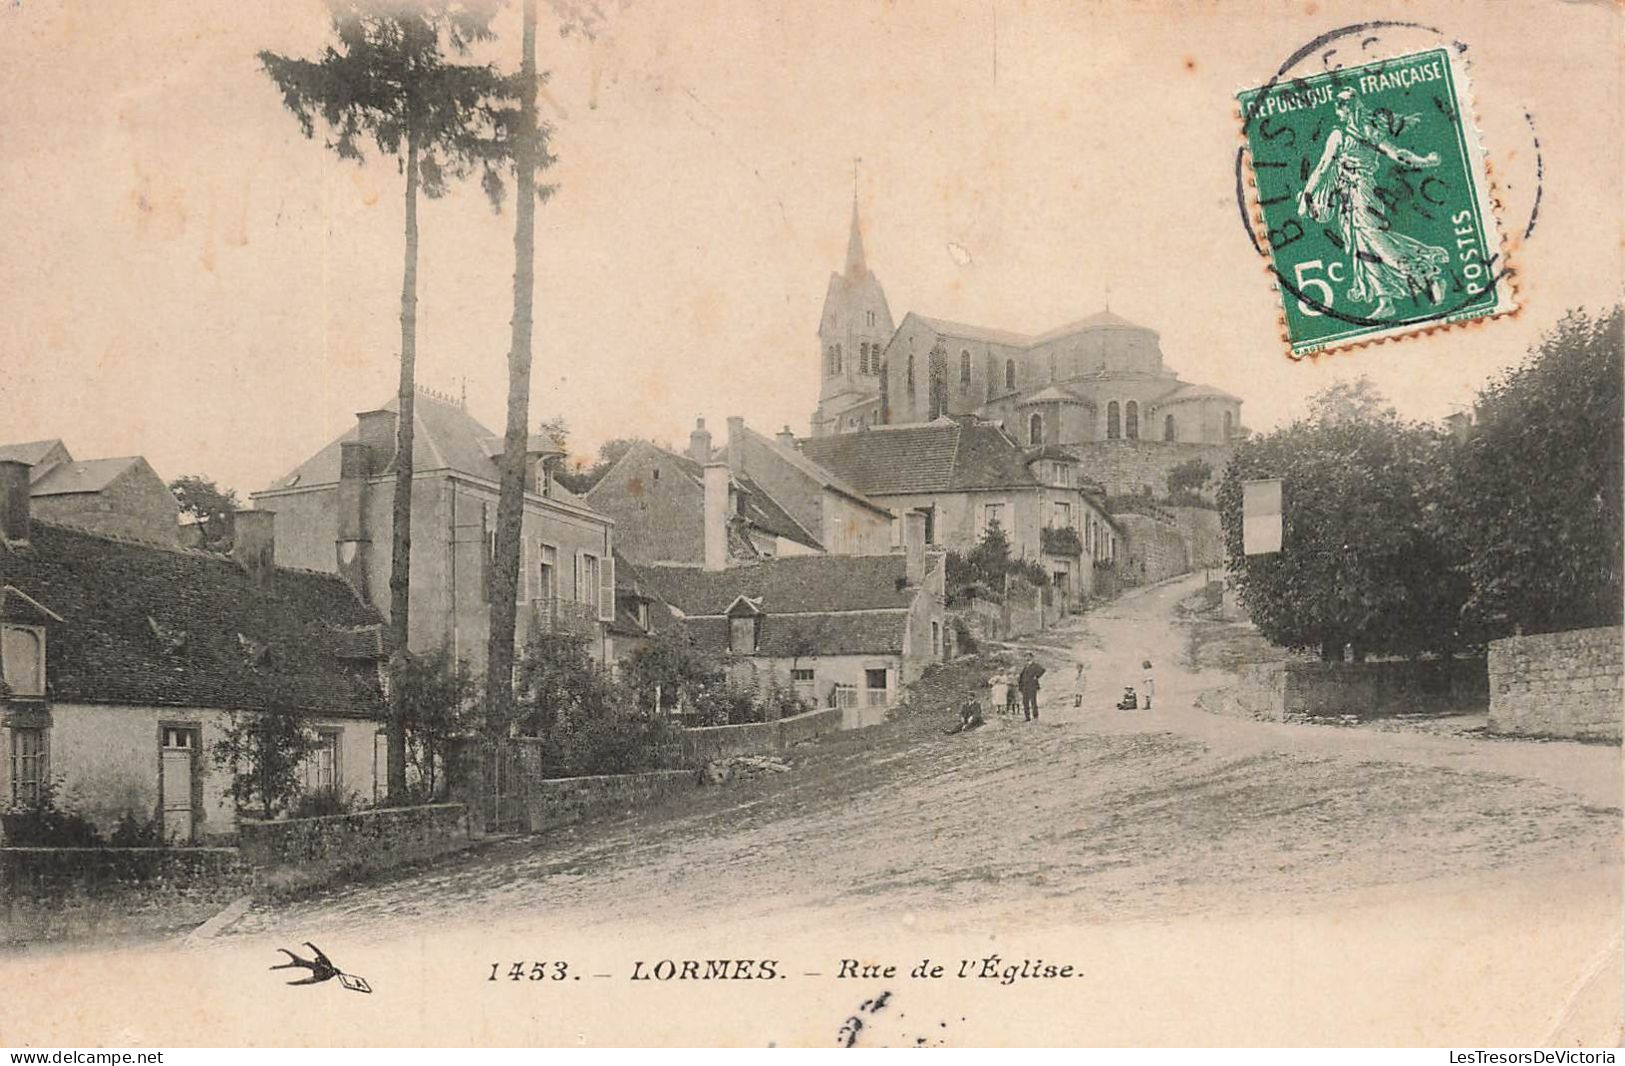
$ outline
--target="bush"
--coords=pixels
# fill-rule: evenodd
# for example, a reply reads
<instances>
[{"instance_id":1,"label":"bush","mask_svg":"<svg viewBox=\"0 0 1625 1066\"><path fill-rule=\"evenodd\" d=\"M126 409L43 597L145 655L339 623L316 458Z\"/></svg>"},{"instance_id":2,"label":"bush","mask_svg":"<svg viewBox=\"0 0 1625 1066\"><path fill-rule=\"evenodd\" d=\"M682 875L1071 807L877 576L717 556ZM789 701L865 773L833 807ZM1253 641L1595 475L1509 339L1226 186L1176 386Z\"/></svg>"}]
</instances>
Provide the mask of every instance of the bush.
<instances>
[{"instance_id":1,"label":"bush","mask_svg":"<svg viewBox=\"0 0 1625 1066\"><path fill-rule=\"evenodd\" d=\"M7 845L39 847L102 847L106 843L96 825L79 814L60 809L56 802L57 787L53 782L41 785L38 799L15 804L0 818Z\"/></svg>"},{"instance_id":2,"label":"bush","mask_svg":"<svg viewBox=\"0 0 1625 1066\"><path fill-rule=\"evenodd\" d=\"M152 847L163 846L164 840L161 823L158 818L151 816L144 818L137 817L135 813L127 810L121 816L108 840L110 846L119 848Z\"/></svg>"},{"instance_id":3,"label":"bush","mask_svg":"<svg viewBox=\"0 0 1625 1066\"><path fill-rule=\"evenodd\" d=\"M960 654L974 654L978 652L979 646L965 618L955 618L953 622L957 647Z\"/></svg>"}]
</instances>

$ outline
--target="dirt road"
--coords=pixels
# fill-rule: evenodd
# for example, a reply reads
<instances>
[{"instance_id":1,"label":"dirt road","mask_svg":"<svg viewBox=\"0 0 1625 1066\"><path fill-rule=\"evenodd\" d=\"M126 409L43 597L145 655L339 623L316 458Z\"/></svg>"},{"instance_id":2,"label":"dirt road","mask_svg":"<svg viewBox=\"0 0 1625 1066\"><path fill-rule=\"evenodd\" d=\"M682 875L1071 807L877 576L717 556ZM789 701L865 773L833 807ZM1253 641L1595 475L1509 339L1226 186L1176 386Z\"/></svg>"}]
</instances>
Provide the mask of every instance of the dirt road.
<instances>
[{"instance_id":1,"label":"dirt road","mask_svg":"<svg viewBox=\"0 0 1625 1066\"><path fill-rule=\"evenodd\" d=\"M431 959L473 981L494 961L573 951L600 995L573 1007L582 1039L599 1043L648 1003L621 982L635 961L693 953L788 957L800 981L786 990L797 1010L850 1010L838 960L996 951L1071 957L1090 971L1088 1011L1052 984L1020 994L1022 1004L1065 1003L1042 1030L1018 1030L1008 1001L979 985L951 999L979 1039L1145 1043L1548 1043L1571 1032L1617 1037L1621 817L1618 747L1514 742L1243 721L1209 715L1192 704L1225 677L1186 664L1187 633L1173 610L1197 585L1193 578L1142 591L1087 616L1040 654L1051 664L1039 723L996 722L964 736L943 736L950 712L915 708L878 729L828 738L794 753L794 773L706 792L668 809L493 847L413 875L246 915L213 950L218 961L307 940L409 962L414 974ZM1118 712L1110 706L1147 657L1155 663L1158 693L1152 711ZM715 1039L700 1024L715 1003L702 997L688 1023L666 1016L691 993L658 1002L662 1038ZM478 1028L433 1029L387 1028L382 1038L480 1039ZM771 1029L766 1018L732 1019L744 1039L816 1040ZM1085 706L1072 707L1073 661L1087 666ZM560 1038L538 1014L534 1039Z\"/></svg>"}]
</instances>

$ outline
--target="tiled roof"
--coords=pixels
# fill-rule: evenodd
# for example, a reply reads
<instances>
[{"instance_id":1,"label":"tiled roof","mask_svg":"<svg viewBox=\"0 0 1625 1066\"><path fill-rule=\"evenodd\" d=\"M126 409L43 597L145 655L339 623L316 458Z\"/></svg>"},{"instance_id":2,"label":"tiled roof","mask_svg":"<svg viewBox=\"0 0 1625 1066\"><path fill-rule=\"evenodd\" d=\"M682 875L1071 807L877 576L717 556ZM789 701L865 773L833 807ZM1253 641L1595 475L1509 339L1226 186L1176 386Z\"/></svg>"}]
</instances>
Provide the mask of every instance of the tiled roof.
<instances>
[{"instance_id":1,"label":"tiled roof","mask_svg":"<svg viewBox=\"0 0 1625 1066\"><path fill-rule=\"evenodd\" d=\"M861 490L846 481L838 473L819 464L795 448L787 448L747 427L741 427L747 435L823 486L835 490L877 510L884 510L870 501L864 499Z\"/></svg>"},{"instance_id":2,"label":"tiled roof","mask_svg":"<svg viewBox=\"0 0 1625 1066\"><path fill-rule=\"evenodd\" d=\"M338 715L377 717L382 711L374 661L380 650L379 619L337 576L277 568L269 591L259 590L236 562L226 556L115 539L35 520L28 546L0 550L0 586L14 587L63 619L47 626L47 691L52 700L204 708L288 707Z\"/></svg>"},{"instance_id":3,"label":"tiled roof","mask_svg":"<svg viewBox=\"0 0 1625 1066\"><path fill-rule=\"evenodd\" d=\"M1239 397L1213 386L1198 384L1182 384L1177 388L1154 401L1156 407L1178 402L1206 398L1216 398L1240 401Z\"/></svg>"},{"instance_id":4,"label":"tiled roof","mask_svg":"<svg viewBox=\"0 0 1625 1066\"><path fill-rule=\"evenodd\" d=\"M899 609L862 613L824 613L781 615L769 614L762 619L758 636L757 655L787 658L849 654L900 654L903 650L908 611ZM699 649L716 653L728 652L730 640L729 619L720 617L705 617L686 620L684 630Z\"/></svg>"},{"instance_id":5,"label":"tiled roof","mask_svg":"<svg viewBox=\"0 0 1625 1066\"><path fill-rule=\"evenodd\" d=\"M1009 347L1026 348L1074 334L1104 329L1116 329L1152 332L1147 328L1131 322L1107 310L1094 314L1037 335L1030 335L915 315L919 320L938 333L948 336L997 344Z\"/></svg>"},{"instance_id":6,"label":"tiled roof","mask_svg":"<svg viewBox=\"0 0 1625 1066\"><path fill-rule=\"evenodd\" d=\"M1148 328L1129 321L1106 309L1084 318L1053 329L1033 338L1033 343L1040 343L1077 333L1103 329L1119 329L1151 332Z\"/></svg>"},{"instance_id":7,"label":"tiled roof","mask_svg":"<svg viewBox=\"0 0 1625 1066\"><path fill-rule=\"evenodd\" d=\"M9 461L21 461L35 467L45 458L56 449L65 449L60 439L43 440L0 445L0 460Z\"/></svg>"},{"instance_id":8,"label":"tiled roof","mask_svg":"<svg viewBox=\"0 0 1625 1066\"><path fill-rule=\"evenodd\" d=\"M640 585L687 616L722 615L740 595L760 601L762 611L772 614L844 612L908 608L917 590L903 587L906 575L905 560L901 554L876 556L813 556L781 557L714 572L692 567L650 565L640 568Z\"/></svg>"},{"instance_id":9,"label":"tiled roof","mask_svg":"<svg viewBox=\"0 0 1625 1066\"><path fill-rule=\"evenodd\" d=\"M31 495L40 496L99 492L141 460L138 456L57 463L50 466L32 481Z\"/></svg>"},{"instance_id":10,"label":"tiled roof","mask_svg":"<svg viewBox=\"0 0 1625 1066\"><path fill-rule=\"evenodd\" d=\"M804 439L801 450L808 458L842 475L870 496L963 491L974 488L1036 486L1021 450L996 426L975 421L942 419L931 423L876 427L867 431Z\"/></svg>"}]
</instances>

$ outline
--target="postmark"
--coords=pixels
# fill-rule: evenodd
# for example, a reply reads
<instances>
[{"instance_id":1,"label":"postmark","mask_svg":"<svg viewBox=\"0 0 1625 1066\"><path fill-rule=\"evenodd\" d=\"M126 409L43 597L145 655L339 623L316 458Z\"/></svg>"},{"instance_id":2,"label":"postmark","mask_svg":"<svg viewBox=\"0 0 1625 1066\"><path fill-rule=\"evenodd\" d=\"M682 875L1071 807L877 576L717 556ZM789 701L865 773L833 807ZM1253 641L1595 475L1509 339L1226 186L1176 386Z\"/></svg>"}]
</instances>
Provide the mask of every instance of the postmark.
<instances>
[{"instance_id":1,"label":"postmark","mask_svg":"<svg viewBox=\"0 0 1625 1066\"><path fill-rule=\"evenodd\" d=\"M1282 333L1293 358L1504 314L1516 308L1512 274L1504 253L1488 174L1459 55L1449 47L1435 47L1267 84L1238 94L1251 186L1253 223L1261 233L1281 302Z\"/></svg>"}]
</instances>

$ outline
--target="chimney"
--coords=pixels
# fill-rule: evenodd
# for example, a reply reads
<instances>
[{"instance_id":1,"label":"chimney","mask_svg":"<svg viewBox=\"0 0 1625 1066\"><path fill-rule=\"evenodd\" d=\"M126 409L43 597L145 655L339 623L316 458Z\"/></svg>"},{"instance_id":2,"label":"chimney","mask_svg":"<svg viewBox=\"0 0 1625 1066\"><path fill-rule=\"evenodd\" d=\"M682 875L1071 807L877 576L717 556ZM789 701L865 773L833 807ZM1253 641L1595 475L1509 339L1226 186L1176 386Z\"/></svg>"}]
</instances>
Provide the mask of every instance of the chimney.
<instances>
[{"instance_id":1,"label":"chimney","mask_svg":"<svg viewBox=\"0 0 1625 1066\"><path fill-rule=\"evenodd\" d=\"M746 472L743 463L744 419L740 416L731 416L727 419L729 432L727 444L727 463L731 471L742 476Z\"/></svg>"},{"instance_id":2,"label":"chimney","mask_svg":"<svg viewBox=\"0 0 1625 1066\"><path fill-rule=\"evenodd\" d=\"M0 540L11 542L28 542L30 535L31 513L31 465L17 460L0 460Z\"/></svg>"},{"instance_id":3,"label":"chimney","mask_svg":"<svg viewBox=\"0 0 1625 1066\"><path fill-rule=\"evenodd\" d=\"M236 511L234 516L232 556L247 573L255 587L265 591L271 587L275 562L275 534L274 529L275 511L249 509Z\"/></svg>"},{"instance_id":4,"label":"chimney","mask_svg":"<svg viewBox=\"0 0 1625 1066\"><path fill-rule=\"evenodd\" d=\"M728 533L730 490L730 471L725 463L707 463L704 468L704 513L703 528L704 550L704 568L709 571L720 571L726 569L728 554Z\"/></svg>"},{"instance_id":5,"label":"chimney","mask_svg":"<svg viewBox=\"0 0 1625 1066\"><path fill-rule=\"evenodd\" d=\"M776 440L779 445L784 448L792 451L797 450L796 436L787 424L776 435Z\"/></svg>"},{"instance_id":6,"label":"chimney","mask_svg":"<svg viewBox=\"0 0 1625 1066\"><path fill-rule=\"evenodd\" d=\"M712 462L712 436L705 426L705 419L697 417L695 429L691 432L688 456L697 463L706 464Z\"/></svg>"},{"instance_id":7,"label":"chimney","mask_svg":"<svg viewBox=\"0 0 1625 1066\"><path fill-rule=\"evenodd\" d=\"M362 441L343 441L341 445L340 479L337 491L338 516L336 542L336 559L338 572L364 601L368 600L367 576L370 546L367 512L369 500L369 476L372 469L370 447Z\"/></svg>"},{"instance_id":8,"label":"chimney","mask_svg":"<svg viewBox=\"0 0 1625 1066\"><path fill-rule=\"evenodd\" d=\"M919 587L924 583L926 572L926 513L918 509L909 509L903 513L903 549L905 557L905 570L907 583L911 587Z\"/></svg>"},{"instance_id":9,"label":"chimney","mask_svg":"<svg viewBox=\"0 0 1625 1066\"><path fill-rule=\"evenodd\" d=\"M369 473L384 473L395 455L397 445L398 421L396 413L388 410L374 410L357 413L358 439L361 444L365 445L371 457Z\"/></svg>"}]
</instances>

